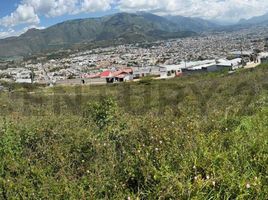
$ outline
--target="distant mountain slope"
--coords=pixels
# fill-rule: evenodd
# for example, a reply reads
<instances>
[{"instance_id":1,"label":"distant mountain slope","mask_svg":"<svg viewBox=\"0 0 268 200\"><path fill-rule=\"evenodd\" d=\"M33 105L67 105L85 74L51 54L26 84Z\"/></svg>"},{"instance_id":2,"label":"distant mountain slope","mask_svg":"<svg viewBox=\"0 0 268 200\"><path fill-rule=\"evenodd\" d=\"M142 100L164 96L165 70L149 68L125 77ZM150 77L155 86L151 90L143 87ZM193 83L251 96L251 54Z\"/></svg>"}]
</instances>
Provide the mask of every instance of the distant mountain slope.
<instances>
[{"instance_id":1,"label":"distant mountain slope","mask_svg":"<svg viewBox=\"0 0 268 200\"><path fill-rule=\"evenodd\" d=\"M187 30L197 32L201 32L215 29L220 27L220 25L218 25L207 20L206 20L199 18L195 18L179 16L165 16L166 19L176 24L179 28L183 30Z\"/></svg>"},{"instance_id":2,"label":"distant mountain slope","mask_svg":"<svg viewBox=\"0 0 268 200\"><path fill-rule=\"evenodd\" d=\"M162 17L146 13L131 14L125 13L119 13L114 15L100 18L83 19L67 21L53 26L43 30L32 29L18 37L14 37L0 40L0 57L24 56L51 50L58 50L62 48L68 48L74 45L83 45L92 42L96 43L101 42L106 42L110 44L121 42L122 43L128 43L142 41L172 38L190 36L197 34L194 32L179 26L177 24Z\"/></svg>"},{"instance_id":3,"label":"distant mountain slope","mask_svg":"<svg viewBox=\"0 0 268 200\"><path fill-rule=\"evenodd\" d=\"M260 27L267 27L268 25L268 13L266 14L261 16L253 17L249 19L241 19L238 23L230 25L222 26L216 29L219 31L238 31L244 29Z\"/></svg>"},{"instance_id":4,"label":"distant mountain slope","mask_svg":"<svg viewBox=\"0 0 268 200\"><path fill-rule=\"evenodd\" d=\"M264 24L268 24L268 13L265 14L261 16L252 17L252 18L245 20L247 19L244 19L240 20L238 24L243 25L252 25L257 24L255 25Z\"/></svg>"}]
</instances>

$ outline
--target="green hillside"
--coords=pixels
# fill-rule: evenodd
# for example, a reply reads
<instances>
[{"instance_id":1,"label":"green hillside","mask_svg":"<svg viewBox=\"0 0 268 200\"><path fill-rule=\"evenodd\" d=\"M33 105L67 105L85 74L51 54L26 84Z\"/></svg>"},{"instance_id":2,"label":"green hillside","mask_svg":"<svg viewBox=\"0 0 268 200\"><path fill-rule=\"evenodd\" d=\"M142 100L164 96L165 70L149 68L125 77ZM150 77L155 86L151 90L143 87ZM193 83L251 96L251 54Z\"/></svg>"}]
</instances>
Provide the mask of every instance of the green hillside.
<instances>
[{"instance_id":1,"label":"green hillside","mask_svg":"<svg viewBox=\"0 0 268 200\"><path fill-rule=\"evenodd\" d=\"M142 13L138 14L119 13L117 14L100 18L92 18L67 21L53 26L43 30L32 29L20 36L0 40L0 57L25 56L32 54L34 54L62 49L72 48L74 45L83 47L91 43L98 45L99 44L106 43L107 45L131 43L135 42L159 40L160 39L176 38L196 35L196 33L192 31L182 29L174 23L162 17L151 14Z\"/></svg>"},{"instance_id":2,"label":"green hillside","mask_svg":"<svg viewBox=\"0 0 268 200\"><path fill-rule=\"evenodd\" d=\"M195 18L179 16L166 16L165 18L174 23L183 30L190 30L195 32L199 32L216 30L221 27L222 28L221 26L211 22L210 21L199 18Z\"/></svg>"},{"instance_id":3,"label":"green hillside","mask_svg":"<svg viewBox=\"0 0 268 200\"><path fill-rule=\"evenodd\" d=\"M267 199L268 191L268 66L264 65L252 70L243 70L231 75L223 72L181 77L177 79L157 81L145 79L138 83L98 86L43 88L38 86L20 85L8 85L13 91L0 93L0 199L143 199Z\"/></svg>"}]
</instances>

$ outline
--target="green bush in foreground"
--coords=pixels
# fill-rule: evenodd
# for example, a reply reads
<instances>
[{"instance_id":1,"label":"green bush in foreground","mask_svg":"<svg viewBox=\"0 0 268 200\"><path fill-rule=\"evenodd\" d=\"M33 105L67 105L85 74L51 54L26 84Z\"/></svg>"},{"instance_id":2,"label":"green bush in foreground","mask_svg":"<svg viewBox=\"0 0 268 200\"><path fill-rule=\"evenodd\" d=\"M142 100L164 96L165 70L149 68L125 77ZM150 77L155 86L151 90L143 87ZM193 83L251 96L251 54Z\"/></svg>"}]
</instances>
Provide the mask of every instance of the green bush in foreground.
<instances>
[{"instance_id":1,"label":"green bush in foreground","mask_svg":"<svg viewBox=\"0 0 268 200\"><path fill-rule=\"evenodd\" d=\"M19 106L22 100L18 98L10 105L3 94L0 102L4 109L18 107L17 112L13 111L0 120L0 199L139 199L267 199L268 195L268 117L267 68L262 67L252 72L248 71L243 71L231 76L203 76L187 77L161 82L161 92L166 92L169 96L159 95L164 98L160 103L157 99L157 89L149 90L143 87L158 88L158 82L151 81L149 85L145 84L135 84L131 86L133 94L130 99L132 110L126 111L130 107L125 108L116 94L120 86L112 87L107 95L100 99L88 99L91 103L84 103L81 115L73 114L66 105L62 114L54 115L49 104L37 106L32 103L28 104L29 108L44 113L40 116L22 115ZM139 112L145 107L143 103L147 96L151 97L146 112ZM60 105L65 105L65 101L61 101ZM94 89L89 95L95 94ZM49 101L49 94L45 99ZM101 86L96 90L102 90Z\"/></svg>"}]
</instances>

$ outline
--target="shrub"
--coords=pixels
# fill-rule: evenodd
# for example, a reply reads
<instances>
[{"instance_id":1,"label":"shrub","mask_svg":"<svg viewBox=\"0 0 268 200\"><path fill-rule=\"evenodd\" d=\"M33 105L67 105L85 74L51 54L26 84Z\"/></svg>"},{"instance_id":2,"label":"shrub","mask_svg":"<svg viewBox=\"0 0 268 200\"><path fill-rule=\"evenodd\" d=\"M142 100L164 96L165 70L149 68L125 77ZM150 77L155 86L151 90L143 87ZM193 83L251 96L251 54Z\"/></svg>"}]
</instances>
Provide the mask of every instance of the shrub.
<instances>
[{"instance_id":1,"label":"shrub","mask_svg":"<svg viewBox=\"0 0 268 200\"><path fill-rule=\"evenodd\" d=\"M115 122L118 114L118 110L116 102L112 99L110 98L103 97L100 102L96 102L90 103L87 105L87 111L86 109L85 117L94 121L97 126L101 129L102 129L110 125Z\"/></svg>"}]
</instances>

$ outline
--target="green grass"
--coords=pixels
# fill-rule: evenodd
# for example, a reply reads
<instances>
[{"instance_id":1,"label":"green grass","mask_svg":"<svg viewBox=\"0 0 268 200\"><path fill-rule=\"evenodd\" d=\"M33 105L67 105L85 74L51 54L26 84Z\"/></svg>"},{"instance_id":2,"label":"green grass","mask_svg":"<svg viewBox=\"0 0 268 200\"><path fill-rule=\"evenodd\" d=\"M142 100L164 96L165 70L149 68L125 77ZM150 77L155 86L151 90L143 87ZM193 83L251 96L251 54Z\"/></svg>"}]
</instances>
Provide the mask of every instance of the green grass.
<instances>
[{"instance_id":1,"label":"green grass","mask_svg":"<svg viewBox=\"0 0 268 200\"><path fill-rule=\"evenodd\" d=\"M147 81L139 83L130 83L104 86L60 87L55 88L23 87L16 86L12 92L0 94L0 111L2 115L0 122L0 199L128 199L194 199L267 199L268 192L268 66L264 65L252 70L241 70L235 74L217 73L190 76L169 80Z\"/></svg>"}]
</instances>

